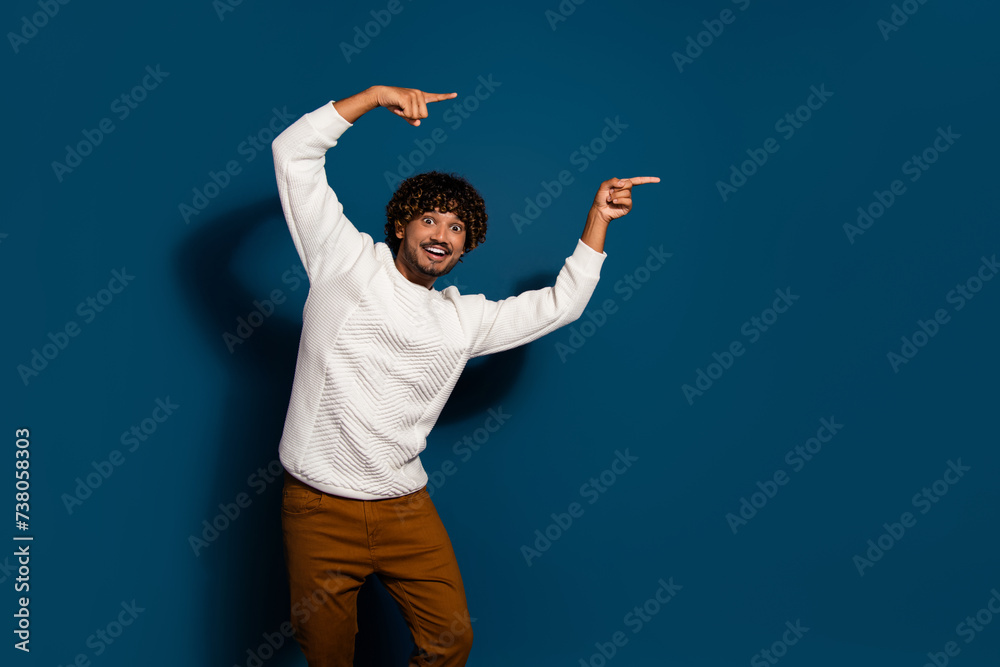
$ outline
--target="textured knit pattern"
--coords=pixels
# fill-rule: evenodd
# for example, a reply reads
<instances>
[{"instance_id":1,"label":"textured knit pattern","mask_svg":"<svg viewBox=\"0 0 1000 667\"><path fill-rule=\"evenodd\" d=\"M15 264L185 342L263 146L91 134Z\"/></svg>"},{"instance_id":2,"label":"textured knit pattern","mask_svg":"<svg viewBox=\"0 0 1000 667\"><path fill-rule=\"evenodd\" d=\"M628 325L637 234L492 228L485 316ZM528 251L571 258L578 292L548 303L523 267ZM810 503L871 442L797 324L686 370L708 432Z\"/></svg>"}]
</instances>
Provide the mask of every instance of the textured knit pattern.
<instances>
[{"instance_id":1,"label":"textured knit pattern","mask_svg":"<svg viewBox=\"0 0 1000 667\"><path fill-rule=\"evenodd\" d=\"M579 239L552 286L496 301L487 300L483 294L463 295L453 285L438 291L411 282L397 269L389 246L358 230L348 219L324 172L326 153L353 124L343 119L331 102L299 119L280 134L272 144L277 183L284 214L296 249L310 280L290 401L279 449L280 461L292 475L317 489L344 497L369 500L401 496L419 490L428 480L419 458L427 438L468 360L525 344L580 318L596 286L606 253L595 251Z\"/></svg>"}]
</instances>

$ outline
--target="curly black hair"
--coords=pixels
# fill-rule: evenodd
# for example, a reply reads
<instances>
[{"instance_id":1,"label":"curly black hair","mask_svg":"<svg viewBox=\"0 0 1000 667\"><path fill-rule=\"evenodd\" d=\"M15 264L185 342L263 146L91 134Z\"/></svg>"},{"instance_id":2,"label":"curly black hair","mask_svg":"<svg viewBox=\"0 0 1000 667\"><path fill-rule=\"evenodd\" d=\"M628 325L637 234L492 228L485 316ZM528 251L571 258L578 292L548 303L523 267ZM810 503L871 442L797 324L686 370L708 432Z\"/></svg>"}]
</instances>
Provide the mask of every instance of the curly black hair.
<instances>
[{"instance_id":1,"label":"curly black hair","mask_svg":"<svg viewBox=\"0 0 1000 667\"><path fill-rule=\"evenodd\" d=\"M407 223L423 213L437 209L443 213L451 212L465 224L466 234L464 252L467 253L485 241L488 217L482 195L464 178L456 174L431 171L412 176L402 181L386 207L385 242L396 256L402 241L395 234L397 226L406 228Z\"/></svg>"}]
</instances>

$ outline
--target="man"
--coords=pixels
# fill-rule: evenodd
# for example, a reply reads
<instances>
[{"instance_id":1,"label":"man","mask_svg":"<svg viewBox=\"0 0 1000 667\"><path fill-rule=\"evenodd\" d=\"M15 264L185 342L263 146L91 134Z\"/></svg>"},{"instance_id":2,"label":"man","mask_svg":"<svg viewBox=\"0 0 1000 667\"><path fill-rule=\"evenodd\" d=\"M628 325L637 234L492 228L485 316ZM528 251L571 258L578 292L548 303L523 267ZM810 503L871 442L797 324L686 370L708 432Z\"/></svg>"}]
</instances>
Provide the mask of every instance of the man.
<instances>
[{"instance_id":1,"label":"man","mask_svg":"<svg viewBox=\"0 0 1000 667\"><path fill-rule=\"evenodd\" d=\"M426 489L427 477L418 456L468 359L523 345L579 318L595 289L606 253L602 251L608 223L630 211L632 185L660 181L655 176L602 182L580 238L553 286L493 302L481 294L463 295L453 286L436 291L432 284L485 239L487 217L481 196L464 179L434 172L406 179L387 207L386 242L377 242L351 224L325 176L325 154L364 113L382 105L417 127L428 114L426 105L457 96L389 86L376 86L306 114L275 139L272 146L281 204L296 248L310 281L290 402L280 445L280 459L286 470L282 506L282 523L296 637L311 666L351 666L357 625L356 602L358 591L368 575L376 574L399 605L416 643L410 665L459 666L467 662L473 634L462 581L452 545Z\"/></svg>"}]
</instances>

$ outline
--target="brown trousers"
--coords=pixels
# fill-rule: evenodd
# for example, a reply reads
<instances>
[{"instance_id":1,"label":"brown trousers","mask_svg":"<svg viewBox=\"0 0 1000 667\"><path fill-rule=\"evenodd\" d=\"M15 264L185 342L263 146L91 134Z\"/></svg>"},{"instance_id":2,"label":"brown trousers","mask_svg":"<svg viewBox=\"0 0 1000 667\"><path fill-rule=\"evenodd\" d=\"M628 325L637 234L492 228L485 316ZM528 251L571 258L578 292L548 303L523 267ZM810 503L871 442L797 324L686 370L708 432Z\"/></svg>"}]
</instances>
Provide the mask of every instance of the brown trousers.
<instances>
[{"instance_id":1,"label":"brown trousers","mask_svg":"<svg viewBox=\"0 0 1000 667\"><path fill-rule=\"evenodd\" d=\"M465 665L471 649L473 634L462 580L452 545L426 487L403 497L369 501L330 495L307 485L285 472L281 513L285 556L290 583L292 627L310 667L352 667L357 626L357 594L366 577L374 573L399 605L416 643L408 667L456 667Z\"/></svg>"}]
</instances>

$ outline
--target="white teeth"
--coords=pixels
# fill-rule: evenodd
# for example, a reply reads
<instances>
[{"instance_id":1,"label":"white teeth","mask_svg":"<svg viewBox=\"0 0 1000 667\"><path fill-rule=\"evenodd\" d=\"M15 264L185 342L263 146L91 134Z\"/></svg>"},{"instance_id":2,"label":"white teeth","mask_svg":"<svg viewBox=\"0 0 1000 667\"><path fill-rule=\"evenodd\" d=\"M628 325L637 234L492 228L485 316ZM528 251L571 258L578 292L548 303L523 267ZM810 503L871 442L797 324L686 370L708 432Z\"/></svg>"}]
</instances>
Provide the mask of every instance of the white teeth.
<instances>
[{"instance_id":1,"label":"white teeth","mask_svg":"<svg viewBox=\"0 0 1000 667\"><path fill-rule=\"evenodd\" d=\"M435 247L430 247L432 248L427 248L428 251L442 256L446 254L442 249Z\"/></svg>"}]
</instances>

